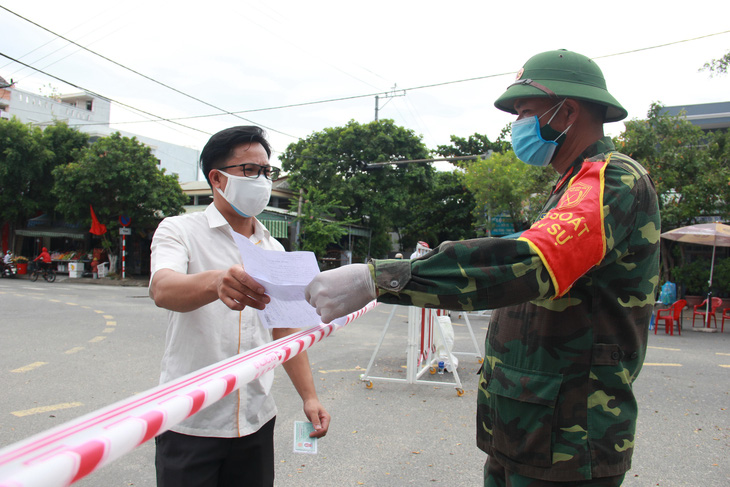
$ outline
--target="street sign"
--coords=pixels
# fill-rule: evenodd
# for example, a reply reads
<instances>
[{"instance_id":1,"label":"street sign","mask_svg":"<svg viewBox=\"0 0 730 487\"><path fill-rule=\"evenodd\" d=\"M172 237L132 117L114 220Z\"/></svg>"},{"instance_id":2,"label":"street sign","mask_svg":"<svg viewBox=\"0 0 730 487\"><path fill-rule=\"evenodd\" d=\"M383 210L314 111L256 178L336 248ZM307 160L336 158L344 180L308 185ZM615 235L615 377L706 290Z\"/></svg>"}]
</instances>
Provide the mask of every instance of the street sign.
<instances>
[{"instance_id":1,"label":"street sign","mask_svg":"<svg viewBox=\"0 0 730 487\"><path fill-rule=\"evenodd\" d=\"M131 228L125 227L121 227L123 228L119 228L119 234L122 235L131 235Z\"/></svg>"},{"instance_id":2,"label":"street sign","mask_svg":"<svg viewBox=\"0 0 730 487\"><path fill-rule=\"evenodd\" d=\"M131 223L131 218L125 215L120 215L119 218L119 222L122 227L128 227Z\"/></svg>"}]
</instances>

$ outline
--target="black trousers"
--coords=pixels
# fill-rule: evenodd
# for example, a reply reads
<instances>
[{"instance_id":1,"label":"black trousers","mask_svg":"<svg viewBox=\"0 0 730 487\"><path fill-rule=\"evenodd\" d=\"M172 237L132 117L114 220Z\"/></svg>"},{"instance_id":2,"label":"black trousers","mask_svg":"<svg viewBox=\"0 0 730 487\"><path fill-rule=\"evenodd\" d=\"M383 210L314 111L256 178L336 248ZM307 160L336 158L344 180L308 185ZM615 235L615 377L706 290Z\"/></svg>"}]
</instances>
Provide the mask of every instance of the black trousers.
<instances>
[{"instance_id":1,"label":"black trousers","mask_svg":"<svg viewBox=\"0 0 730 487\"><path fill-rule=\"evenodd\" d=\"M158 487L272 487L274 483L274 433L275 417L258 431L250 435L238 438L196 437L169 431L164 433L156 438L156 466Z\"/></svg>"}]
</instances>

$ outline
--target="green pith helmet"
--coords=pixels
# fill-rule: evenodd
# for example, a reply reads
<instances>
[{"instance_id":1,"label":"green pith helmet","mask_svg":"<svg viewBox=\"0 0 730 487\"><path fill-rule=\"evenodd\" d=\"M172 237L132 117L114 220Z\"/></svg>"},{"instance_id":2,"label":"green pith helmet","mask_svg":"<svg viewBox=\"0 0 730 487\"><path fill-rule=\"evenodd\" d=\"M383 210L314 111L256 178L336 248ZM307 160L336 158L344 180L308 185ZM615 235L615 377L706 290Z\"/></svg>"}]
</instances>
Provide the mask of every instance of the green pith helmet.
<instances>
[{"instance_id":1,"label":"green pith helmet","mask_svg":"<svg viewBox=\"0 0 730 487\"><path fill-rule=\"evenodd\" d=\"M622 120L627 116L627 112L607 90L603 73L594 61L580 54L565 50L556 50L538 54L530 58L518 73L516 81L495 101L495 106L501 110L516 114L513 105L515 100L519 98L544 97L569 98L593 102L607 107L605 122L612 122Z\"/></svg>"}]
</instances>

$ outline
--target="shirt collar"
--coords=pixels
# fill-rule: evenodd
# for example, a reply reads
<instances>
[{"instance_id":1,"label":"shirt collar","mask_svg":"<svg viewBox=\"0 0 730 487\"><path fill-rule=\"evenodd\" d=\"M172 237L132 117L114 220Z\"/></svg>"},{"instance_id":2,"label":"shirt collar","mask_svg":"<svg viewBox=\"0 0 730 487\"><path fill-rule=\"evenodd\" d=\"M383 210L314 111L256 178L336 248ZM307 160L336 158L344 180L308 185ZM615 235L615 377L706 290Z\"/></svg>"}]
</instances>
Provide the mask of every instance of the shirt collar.
<instances>
[{"instance_id":1,"label":"shirt collar","mask_svg":"<svg viewBox=\"0 0 730 487\"><path fill-rule=\"evenodd\" d=\"M210 228L218 228L226 225L230 231L230 226L225 218L216 207L214 203L210 203L204 211L206 217ZM258 240L269 239L270 237L270 233L266 227L256 218L254 216L254 231L253 238Z\"/></svg>"}]
</instances>

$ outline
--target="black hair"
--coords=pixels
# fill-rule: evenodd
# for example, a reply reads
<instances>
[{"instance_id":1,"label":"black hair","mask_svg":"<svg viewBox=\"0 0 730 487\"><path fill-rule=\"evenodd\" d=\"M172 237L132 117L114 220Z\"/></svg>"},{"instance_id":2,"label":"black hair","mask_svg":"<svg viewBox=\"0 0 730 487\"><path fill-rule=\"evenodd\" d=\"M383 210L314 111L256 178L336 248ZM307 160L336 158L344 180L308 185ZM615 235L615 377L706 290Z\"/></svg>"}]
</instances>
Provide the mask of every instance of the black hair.
<instances>
[{"instance_id":1,"label":"black hair","mask_svg":"<svg viewBox=\"0 0 730 487\"><path fill-rule=\"evenodd\" d=\"M255 126L235 126L223 130L213 135L208 141L201 152L200 159L200 167L209 185L210 186L209 173L213 168L222 166L230 157L234 149L241 145L259 142L267 152L267 157L271 158L271 148L266 138L266 133L262 128Z\"/></svg>"}]
</instances>

